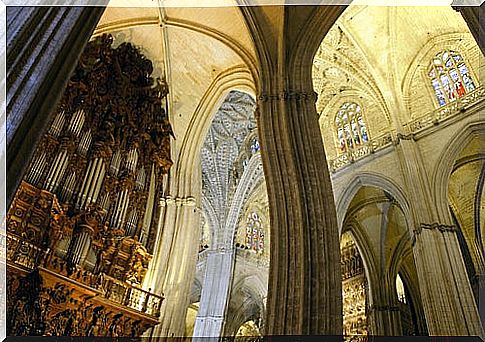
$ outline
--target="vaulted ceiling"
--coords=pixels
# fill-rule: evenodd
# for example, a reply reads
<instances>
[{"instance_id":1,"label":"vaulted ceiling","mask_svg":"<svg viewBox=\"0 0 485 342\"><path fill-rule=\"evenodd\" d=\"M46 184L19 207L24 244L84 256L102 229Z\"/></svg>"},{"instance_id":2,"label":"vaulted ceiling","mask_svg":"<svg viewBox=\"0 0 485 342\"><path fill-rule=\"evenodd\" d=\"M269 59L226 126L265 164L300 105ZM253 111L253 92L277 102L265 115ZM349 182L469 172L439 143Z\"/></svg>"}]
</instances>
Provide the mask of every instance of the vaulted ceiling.
<instances>
[{"instance_id":1,"label":"vaulted ceiling","mask_svg":"<svg viewBox=\"0 0 485 342\"><path fill-rule=\"evenodd\" d=\"M202 182L202 194L206 201L205 202L204 208L210 207L210 211L217 222L211 222L218 225L214 229L224 227L226 219L237 184L237 180L234 174L234 164L239 154L242 145L247 135L256 128L256 123L254 115L255 105L255 101L250 95L243 93L234 91L229 93L227 97L217 112L212 122L201 152Z\"/></svg>"}]
</instances>

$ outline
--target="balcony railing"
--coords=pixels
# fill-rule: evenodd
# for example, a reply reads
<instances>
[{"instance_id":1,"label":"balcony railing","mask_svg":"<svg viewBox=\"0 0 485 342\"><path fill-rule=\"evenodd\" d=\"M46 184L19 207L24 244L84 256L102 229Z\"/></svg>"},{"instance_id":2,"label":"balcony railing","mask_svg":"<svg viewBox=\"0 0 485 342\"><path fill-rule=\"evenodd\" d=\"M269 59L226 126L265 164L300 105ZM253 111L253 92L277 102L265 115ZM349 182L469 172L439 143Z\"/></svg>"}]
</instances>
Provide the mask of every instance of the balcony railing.
<instances>
[{"instance_id":1,"label":"balcony railing","mask_svg":"<svg viewBox=\"0 0 485 342\"><path fill-rule=\"evenodd\" d=\"M392 145L393 141L393 137L390 132L376 139L370 141L366 144L354 149L348 151L329 161L329 166L331 171L334 172L338 169L350 164L360 159L386 147Z\"/></svg>"},{"instance_id":2,"label":"balcony railing","mask_svg":"<svg viewBox=\"0 0 485 342\"><path fill-rule=\"evenodd\" d=\"M455 101L437 109L421 117L411 121L403 125L406 134L414 134L424 129L431 127L459 114L474 105L485 99L485 87L481 86L476 89L465 96ZM345 152L333 159L329 160L329 168L331 172L335 172L339 169L348 165L377 151L393 144L393 142L398 140L394 133L389 132L385 135L357 148Z\"/></svg>"},{"instance_id":3,"label":"balcony railing","mask_svg":"<svg viewBox=\"0 0 485 342\"><path fill-rule=\"evenodd\" d=\"M405 133L415 133L421 130L437 124L445 120L462 112L472 106L485 99L485 87L481 86L476 89L465 96L458 99L425 115L410 122L404 125Z\"/></svg>"},{"instance_id":4,"label":"balcony railing","mask_svg":"<svg viewBox=\"0 0 485 342\"><path fill-rule=\"evenodd\" d=\"M9 233L7 236L7 262L23 269L28 272L32 271L38 267L43 267L60 276L69 278L70 281L80 283L91 288L99 293L105 298L113 302L145 314L158 318L160 314L160 308L163 300L163 296L157 295L144 290L137 286L108 276L104 274L94 274L90 271L79 268L73 271L68 274L65 261L55 255L50 251L46 251L26 241L19 237Z\"/></svg>"},{"instance_id":5,"label":"balcony railing","mask_svg":"<svg viewBox=\"0 0 485 342\"><path fill-rule=\"evenodd\" d=\"M163 297L149 292L125 282L122 282L114 278L102 275L100 289L104 291L104 297L114 302L158 318L160 314L160 309L163 299Z\"/></svg>"},{"instance_id":6,"label":"balcony railing","mask_svg":"<svg viewBox=\"0 0 485 342\"><path fill-rule=\"evenodd\" d=\"M13 235L9 234L7 236L7 261L16 265L24 268L31 271L42 262L46 255L46 251L36 246Z\"/></svg>"}]
</instances>

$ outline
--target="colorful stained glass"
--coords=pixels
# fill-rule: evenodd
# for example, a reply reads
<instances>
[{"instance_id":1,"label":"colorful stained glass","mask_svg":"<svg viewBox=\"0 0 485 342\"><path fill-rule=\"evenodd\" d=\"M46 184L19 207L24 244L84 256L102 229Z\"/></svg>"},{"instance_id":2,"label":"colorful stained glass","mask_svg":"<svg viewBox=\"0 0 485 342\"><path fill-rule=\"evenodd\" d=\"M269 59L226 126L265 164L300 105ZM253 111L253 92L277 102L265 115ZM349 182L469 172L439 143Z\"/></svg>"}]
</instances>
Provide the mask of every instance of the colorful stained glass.
<instances>
[{"instance_id":1,"label":"colorful stained glass","mask_svg":"<svg viewBox=\"0 0 485 342\"><path fill-rule=\"evenodd\" d=\"M443 52L442 56L442 60L445 61L447 60L449 55L447 51Z\"/></svg>"},{"instance_id":2,"label":"colorful stained glass","mask_svg":"<svg viewBox=\"0 0 485 342\"><path fill-rule=\"evenodd\" d=\"M466 74L462 76L464 77L463 78L465 85L467 91L471 91L475 89L475 86L471 78Z\"/></svg>"},{"instance_id":3,"label":"colorful stained glass","mask_svg":"<svg viewBox=\"0 0 485 342\"><path fill-rule=\"evenodd\" d=\"M475 85L463 60L462 56L455 51L449 50L438 53L432 60L428 71L428 75L431 80L431 84L434 90L439 106L443 106L456 100L456 98L464 96L468 92L475 90Z\"/></svg>"},{"instance_id":4,"label":"colorful stained glass","mask_svg":"<svg viewBox=\"0 0 485 342\"><path fill-rule=\"evenodd\" d=\"M246 232L244 240L244 246L241 246L245 249L250 250L257 252L262 252L264 248L264 231L262 222L260 216L256 212L252 212L247 215L246 221Z\"/></svg>"},{"instance_id":5,"label":"colorful stained glass","mask_svg":"<svg viewBox=\"0 0 485 342\"><path fill-rule=\"evenodd\" d=\"M251 151L253 154L259 151L260 149L260 147L259 142L257 138L254 138L251 143L251 147L250 145Z\"/></svg>"},{"instance_id":6,"label":"colorful stained glass","mask_svg":"<svg viewBox=\"0 0 485 342\"><path fill-rule=\"evenodd\" d=\"M263 250L264 248L264 234L263 230L260 230L259 243L259 250Z\"/></svg>"},{"instance_id":7,"label":"colorful stained glass","mask_svg":"<svg viewBox=\"0 0 485 342\"><path fill-rule=\"evenodd\" d=\"M346 151L346 147L345 140L343 136L343 130L340 126L338 129L338 136L339 146L342 152L344 152Z\"/></svg>"},{"instance_id":8,"label":"colorful stained glass","mask_svg":"<svg viewBox=\"0 0 485 342\"><path fill-rule=\"evenodd\" d=\"M454 57L453 55L453 60L454 58L455 62L459 62L463 60L461 56L459 55L455 55Z\"/></svg>"},{"instance_id":9,"label":"colorful stained glass","mask_svg":"<svg viewBox=\"0 0 485 342\"><path fill-rule=\"evenodd\" d=\"M345 136L347 145L349 148L353 148L354 146L353 139L352 141L350 130L349 124L348 123L344 125Z\"/></svg>"},{"instance_id":10,"label":"colorful stained glass","mask_svg":"<svg viewBox=\"0 0 485 342\"><path fill-rule=\"evenodd\" d=\"M337 140L341 152L345 152L349 149L355 148L369 141L368 133L361 112L361 108L358 104L351 102L345 102L340 108L336 116L335 121L337 132Z\"/></svg>"},{"instance_id":11,"label":"colorful stained glass","mask_svg":"<svg viewBox=\"0 0 485 342\"><path fill-rule=\"evenodd\" d=\"M364 142L368 142L368 137L365 124L363 121L362 117L359 117L358 120L359 125L362 138L362 139Z\"/></svg>"},{"instance_id":12,"label":"colorful stained glass","mask_svg":"<svg viewBox=\"0 0 485 342\"><path fill-rule=\"evenodd\" d=\"M440 106L444 106L446 104L446 100L444 95L442 91L441 92L441 88L440 90L436 90L436 95Z\"/></svg>"}]
</instances>

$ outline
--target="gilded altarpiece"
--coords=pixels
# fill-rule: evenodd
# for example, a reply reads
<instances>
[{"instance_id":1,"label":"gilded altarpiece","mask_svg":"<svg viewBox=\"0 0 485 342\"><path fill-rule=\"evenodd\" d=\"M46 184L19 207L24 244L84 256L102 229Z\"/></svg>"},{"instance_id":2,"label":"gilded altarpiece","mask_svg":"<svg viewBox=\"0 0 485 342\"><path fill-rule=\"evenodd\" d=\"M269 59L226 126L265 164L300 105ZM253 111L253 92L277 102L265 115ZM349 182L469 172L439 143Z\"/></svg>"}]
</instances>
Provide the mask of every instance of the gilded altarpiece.
<instances>
[{"instance_id":1,"label":"gilded altarpiece","mask_svg":"<svg viewBox=\"0 0 485 342\"><path fill-rule=\"evenodd\" d=\"M341 251L342 279L343 315L343 330L346 340L358 340L360 336L364 336L368 334L367 314L367 283L365 275L363 262L355 244L351 238L346 239L347 233L342 236Z\"/></svg>"},{"instance_id":2,"label":"gilded altarpiece","mask_svg":"<svg viewBox=\"0 0 485 342\"><path fill-rule=\"evenodd\" d=\"M163 182L172 164L170 157L170 140L173 135L166 110L168 87L164 80L152 78L153 67L151 62L129 43L123 43L114 49L111 35L103 35L88 43L69 82L49 128L39 144L29 168L7 214L8 316L7 335L138 336L157 323L163 297L141 287L152 255L158 227L157 200L163 190Z\"/></svg>"}]
</instances>

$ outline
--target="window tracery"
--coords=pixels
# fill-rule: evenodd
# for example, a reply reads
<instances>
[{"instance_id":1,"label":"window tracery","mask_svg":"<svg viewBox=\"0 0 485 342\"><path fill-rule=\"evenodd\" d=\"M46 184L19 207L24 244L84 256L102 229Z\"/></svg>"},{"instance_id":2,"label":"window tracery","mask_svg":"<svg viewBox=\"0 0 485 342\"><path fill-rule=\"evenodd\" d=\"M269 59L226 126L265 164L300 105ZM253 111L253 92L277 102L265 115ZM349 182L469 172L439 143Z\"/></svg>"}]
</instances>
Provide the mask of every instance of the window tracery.
<instances>
[{"instance_id":1,"label":"window tracery","mask_svg":"<svg viewBox=\"0 0 485 342\"><path fill-rule=\"evenodd\" d=\"M366 124L362 115L362 111L360 106L354 102L344 102L337 113L335 120L338 141L341 152L345 152L351 149L355 148L368 142L369 140L368 132Z\"/></svg>"},{"instance_id":2,"label":"window tracery","mask_svg":"<svg viewBox=\"0 0 485 342\"><path fill-rule=\"evenodd\" d=\"M476 86L462 56L458 52L451 50L445 50L436 54L429 65L428 74L439 106L443 106L454 101L459 98L474 90Z\"/></svg>"},{"instance_id":3,"label":"window tracery","mask_svg":"<svg viewBox=\"0 0 485 342\"><path fill-rule=\"evenodd\" d=\"M253 137L253 139L251 141L250 149L252 154L256 153L261 150L260 149L259 141L258 141L257 137Z\"/></svg>"},{"instance_id":4,"label":"window tracery","mask_svg":"<svg viewBox=\"0 0 485 342\"><path fill-rule=\"evenodd\" d=\"M236 239L236 247L250 250L261 253L264 251L265 243L265 234L264 227L261 216L255 211L250 211L247 215L244 224L240 226L237 238Z\"/></svg>"}]
</instances>

